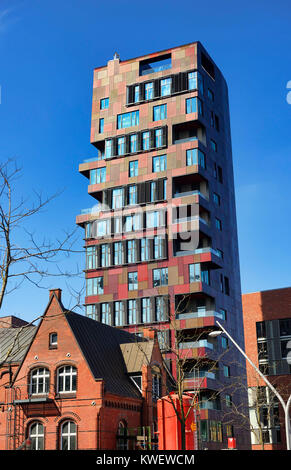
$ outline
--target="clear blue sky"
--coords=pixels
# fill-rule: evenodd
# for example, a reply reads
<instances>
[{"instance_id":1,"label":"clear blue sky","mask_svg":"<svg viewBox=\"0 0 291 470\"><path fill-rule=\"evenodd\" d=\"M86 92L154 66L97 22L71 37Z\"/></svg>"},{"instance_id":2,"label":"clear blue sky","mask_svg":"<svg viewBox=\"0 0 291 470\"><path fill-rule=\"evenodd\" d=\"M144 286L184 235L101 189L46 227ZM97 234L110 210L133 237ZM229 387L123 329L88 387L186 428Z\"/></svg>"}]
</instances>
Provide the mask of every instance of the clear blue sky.
<instances>
[{"instance_id":1,"label":"clear blue sky","mask_svg":"<svg viewBox=\"0 0 291 470\"><path fill-rule=\"evenodd\" d=\"M191 0L178 1L88 0L0 0L0 76L1 94L0 117L0 159L15 157L23 168L23 178L18 184L17 191L21 194L31 194L32 189L41 190L47 195L63 189L62 195L48 207L39 219L35 219L33 227L48 236L58 235L74 227L76 214L83 208L90 207L93 201L87 194L87 180L78 173L78 163L95 155L95 149L89 144L93 68L106 64L116 51L121 55L121 60L199 40L208 51L222 71L228 83L229 91L241 267L242 291L246 292L290 286L291 251L289 246L290 234L291 110L291 105L287 103L287 83L291 78L291 41L290 28L291 6L289 0L236 2L231 0L195 2ZM25 285L6 299L1 315L12 314L31 319L42 313L49 297L47 291ZM73 305L66 285L78 290L83 284L82 279L64 280L47 281L47 286L63 288L65 304ZM83 244L83 231L79 229L79 247ZM71 262L82 264L84 260L77 256Z\"/></svg>"}]
</instances>

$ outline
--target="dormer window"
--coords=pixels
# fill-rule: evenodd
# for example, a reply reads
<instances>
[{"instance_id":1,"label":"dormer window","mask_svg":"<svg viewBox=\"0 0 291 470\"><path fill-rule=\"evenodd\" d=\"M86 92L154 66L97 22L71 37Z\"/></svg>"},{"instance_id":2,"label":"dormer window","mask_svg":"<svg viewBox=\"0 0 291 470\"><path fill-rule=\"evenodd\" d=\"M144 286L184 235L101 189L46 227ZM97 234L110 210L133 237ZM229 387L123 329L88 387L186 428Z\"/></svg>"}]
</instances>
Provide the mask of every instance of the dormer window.
<instances>
[{"instance_id":1,"label":"dormer window","mask_svg":"<svg viewBox=\"0 0 291 470\"><path fill-rule=\"evenodd\" d=\"M49 338L49 347L53 349L53 348L57 348L58 344L58 336L56 332L52 332L54 333L50 333Z\"/></svg>"},{"instance_id":2,"label":"dormer window","mask_svg":"<svg viewBox=\"0 0 291 470\"><path fill-rule=\"evenodd\" d=\"M140 392L142 393L142 375L140 374L136 374L138 375L134 375L130 376L131 379L137 387Z\"/></svg>"}]
</instances>

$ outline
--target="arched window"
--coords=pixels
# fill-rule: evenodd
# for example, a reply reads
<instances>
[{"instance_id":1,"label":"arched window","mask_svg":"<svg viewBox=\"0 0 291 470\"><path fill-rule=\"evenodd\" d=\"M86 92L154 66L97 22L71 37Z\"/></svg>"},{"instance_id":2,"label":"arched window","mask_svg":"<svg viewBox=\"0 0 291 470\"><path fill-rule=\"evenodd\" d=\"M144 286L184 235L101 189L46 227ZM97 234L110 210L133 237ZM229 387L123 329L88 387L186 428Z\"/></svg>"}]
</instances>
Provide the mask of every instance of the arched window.
<instances>
[{"instance_id":1,"label":"arched window","mask_svg":"<svg viewBox=\"0 0 291 470\"><path fill-rule=\"evenodd\" d=\"M77 448L77 427L75 422L73 421L67 420L69 421L65 421L61 424L60 433L60 449L63 450L76 450Z\"/></svg>"},{"instance_id":2,"label":"arched window","mask_svg":"<svg viewBox=\"0 0 291 470\"><path fill-rule=\"evenodd\" d=\"M76 390L77 369L73 366L69 365L67 365L58 369L57 378L57 391L60 393L66 393L75 392Z\"/></svg>"},{"instance_id":3,"label":"arched window","mask_svg":"<svg viewBox=\"0 0 291 470\"><path fill-rule=\"evenodd\" d=\"M49 384L50 376L49 371L47 368L41 367L43 368L38 368L31 371L30 378L30 394L47 394L49 391Z\"/></svg>"},{"instance_id":4,"label":"arched window","mask_svg":"<svg viewBox=\"0 0 291 470\"><path fill-rule=\"evenodd\" d=\"M38 422L34 422L30 424L29 428L28 435L31 441L31 450L44 450L44 427L42 423Z\"/></svg>"},{"instance_id":5,"label":"arched window","mask_svg":"<svg viewBox=\"0 0 291 470\"><path fill-rule=\"evenodd\" d=\"M117 435L117 449L120 450L128 450L128 434L127 423L124 421L120 421L118 426Z\"/></svg>"}]
</instances>

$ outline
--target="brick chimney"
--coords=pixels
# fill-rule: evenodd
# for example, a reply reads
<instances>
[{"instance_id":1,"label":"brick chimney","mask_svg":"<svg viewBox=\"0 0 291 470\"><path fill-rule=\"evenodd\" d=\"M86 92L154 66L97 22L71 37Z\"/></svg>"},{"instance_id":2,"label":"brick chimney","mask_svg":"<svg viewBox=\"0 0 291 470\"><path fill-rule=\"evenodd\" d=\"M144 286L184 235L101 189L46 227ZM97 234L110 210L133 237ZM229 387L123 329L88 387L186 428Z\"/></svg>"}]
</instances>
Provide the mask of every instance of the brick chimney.
<instances>
[{"instance_id":1,"label":"brick chimney","mask_svg":"<svg viewBox=\"0 0 291 470\"><path fill-rule=\"evenodd\" d=\"M0 328L18 328L24 326L28 324L27 322L17 317L13 316L7 316L5 317L0 317Z\"/></svg>"},{"instance_id":2,"label":"brick chimney","mask_svg":"<svg viewBox=\"0 0 291 470\"><path fill-rule=\"evenodd\" d=\"M53 295L54 294L55 294L58 300L61 301L61 299L62 289L58 288L57 289L53 289L49 290L49 299L51 299Z\"/></svg>"}]
</instances>

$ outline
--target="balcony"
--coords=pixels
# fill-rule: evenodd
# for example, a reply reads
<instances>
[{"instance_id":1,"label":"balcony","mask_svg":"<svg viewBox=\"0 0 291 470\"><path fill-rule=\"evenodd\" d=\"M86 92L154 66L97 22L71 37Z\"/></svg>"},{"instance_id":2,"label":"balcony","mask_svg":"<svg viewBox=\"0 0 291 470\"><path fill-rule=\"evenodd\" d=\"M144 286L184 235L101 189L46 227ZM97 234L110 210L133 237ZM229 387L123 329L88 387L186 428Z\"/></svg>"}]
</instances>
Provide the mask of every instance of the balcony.
<instances>
[{"instance_id":1,"label":"balcony","mask_svg":"<svg viewBox=\"0 0 291 470\"><path fill-rule=\"evenodd\" d=\"M215 390L219 388L217 381L218 376L215 372L203 371L196 371L194 372L185 373L184 378L183 384L185 391L187 390L191 391L199 389L210 389Z\"/></svg>"},{"instance_id":2,"label":"balcony","mask_svg":"<svg viewBox=\"0 0 291 470\"><path fill-rule=\"evenodd\" d=\"M212 350L214 349L214 345L206 340L206 339L202 340L196 341L189 342L191 341L184 342L180 342L179 345L179 349L190 349L207 348Z\"/></svg>"},{"instance_id":3,"label":"balcony","mask_svg":"<svg viewBox=\"0 0 291 470\"><path fill-rule=\"evenodd\" d=\"M173 125L172 134L173 144L180 144L191 141L199 140L206 146L206 134L204 125L200 124L198 120L189 121Z\"/></svg>"},{"instance_id":4,"label":"balcony","mask_svg":"<svg viewBox=\"0 0 291 470\"><path fill-rule=\"evenodd\" d=\"M177 319L181 320L183 319L188 320L186 319L205 318L214 317L220 319L220 320L224 320L223 314L215 311L214 310L210 310L208 311L204 309L198 309L200 310L189 312L185 312L177 315Z\"/></svg>"},{"instance_id":5,"label":"balcony","mask_svg":"<svg viewBox=\"0 0 291 470\"><path fill-rule=\"evenodd\" d=\"M198 196L202 198L208 202L209 200L209 195L208 182L200 175L197 173L186 175L173 178L173 198L177 198L193 196Z\"/></svg>"}]
</instances>

